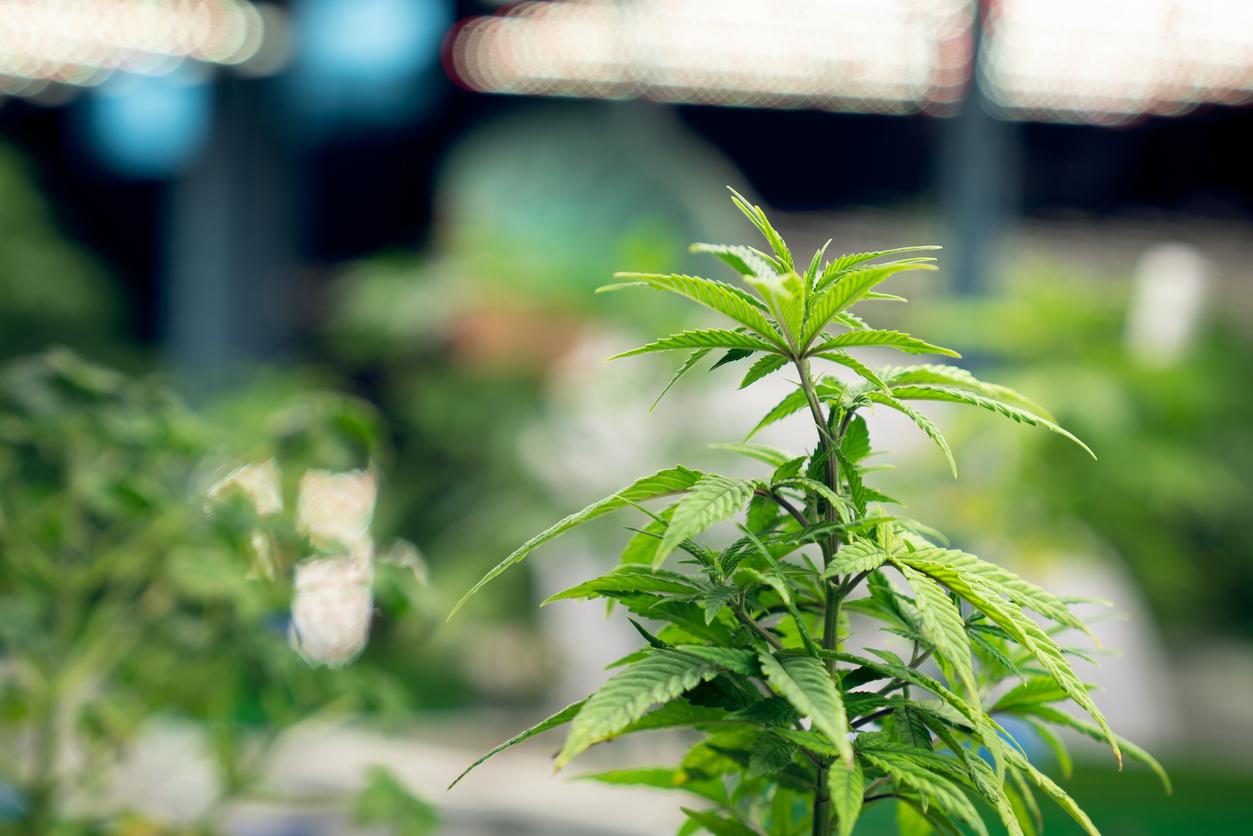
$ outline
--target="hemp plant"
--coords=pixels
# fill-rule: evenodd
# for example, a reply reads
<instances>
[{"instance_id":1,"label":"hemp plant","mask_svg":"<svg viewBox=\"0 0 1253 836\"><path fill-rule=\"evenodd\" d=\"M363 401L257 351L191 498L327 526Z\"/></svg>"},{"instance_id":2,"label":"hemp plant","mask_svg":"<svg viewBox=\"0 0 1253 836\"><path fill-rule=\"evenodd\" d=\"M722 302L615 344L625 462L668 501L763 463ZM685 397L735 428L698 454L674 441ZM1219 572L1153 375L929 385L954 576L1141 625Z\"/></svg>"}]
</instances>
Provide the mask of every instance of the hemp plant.
<instances>
[{"instance_id":1,"label":"hemp plant","mask_svg":"<svg viewBox=\"0 0 1253 836\"><path fill-rule=\"evenodd\" d=\"M864 412L878 406L905 414L939 449L957 475L951 452L938 427L912 404L921 400L964 404L1055 433L1092 452L1034 401L952 365L924 364L871 369L849 352L860 347L890 348L909 354L959 355L902 332L872 327L850 309L859 303L905 301L875 289L899 272L937 269L925 246L851 254L825 261L826 245L801 267L761 209L733 192L734 203L765 238L770 252L744 245L693 245L731 265L752 293L732 284L687 275L623 273L606 290L649 288L678 294L726 316L734 326L683 331L617 356L689 350L670 385L715 351L715 367L748 360L741 389L782 370L794 375L795 386L748 434L803 410L813 419L813 450L799 456L749 442L720 446L764 464L763 478L742 479L676 466L641 479L534 536L488 573L457 606L543 544L579 525L618 509L635 508L649 519L627 542L617 569L550 597L549 601L603 598L631 613L645 646L610 666L616 672L600 689L492 750L469 768L538 733L570 724L557 769L595 744L640 731L683 727L702 736L676 767L615 770L591 777L613 784L636 784L683 791L712 806L689 810L680 834L851 834L864 808L893 800L902 832L987 833L985 814L1011 834L1033 833L1041 826L1037 792L1055 801L1089 834L1098 830L1069 794L1035 765L1009 729L1032 731L1068 773L1070 756L1054 729L1064 726L1107 744L1121 768L1124 755L1145 762L1166 782L1165 772L1146 752L1115 734L1070 661L1089 654L1061 642L1069 630L1096 639L1073 606L1097 602L1059 597L999 566L945 545L942 534L899 513L899 503L868 484L877 469ZM714 525L740 515L737 538L721 549L699 539ZM889 635L850 635L850 626L875 623ZM821 367L830 364L852 372L837 378ZM685 570L664 568L675 554ZM1085 720L1058 707L1070 702Z\"/></svg>"}]
</instances>

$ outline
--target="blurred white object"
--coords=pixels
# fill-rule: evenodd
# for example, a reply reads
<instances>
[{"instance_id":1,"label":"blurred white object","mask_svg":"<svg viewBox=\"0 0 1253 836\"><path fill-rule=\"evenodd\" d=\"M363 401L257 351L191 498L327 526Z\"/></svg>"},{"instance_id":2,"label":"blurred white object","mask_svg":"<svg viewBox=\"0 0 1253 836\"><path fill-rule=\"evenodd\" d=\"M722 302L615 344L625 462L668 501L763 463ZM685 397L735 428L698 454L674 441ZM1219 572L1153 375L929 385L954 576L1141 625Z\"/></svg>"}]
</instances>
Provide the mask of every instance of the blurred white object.
<instances>
[{"instance_id":1,"label":"blurred white object","mask_svg":"<svg viewBox=\"0 0 1253 836\"><path fill-rule=\"evenodd\" d=\"M366 645L373 608L371 584L373 579L371 546L367 543L354 555L305 560L295 567L294 586L289 637L292 646L308 663L339 667L354 659Z\"/></svg>"},{"instance_id":2,"label":"blurred white object","mask_svg":"<svg viewBox=\"0 0 1253 836\"><path fill-rule=\"evenodd\" d=\"M254 506L259 515L266 516L279 512L282 508L279 473L276 463L272 458L261 462L242 466L228 474L208 489L207 496L211 502L221 501L231 490L240 490Z\"/></svg>"},{"instance_id":3,"label":"blurred white object","mask_svg":"<svg viewBox=\"0 0 1253 836\"><path fill-rule=\"evenodd\" d=\"M344 547L355 552L358 546L367 542L377 495L377 479L373 469L335 473L321 470L310 470L301 477L297 513L298 526L319 546L333 548Z\"/></svg>"},{"instance_id":4,"label":"blurred white object","mask_svg":"<svg viewBox=\"0 0 1253 836\"><path fill-rule=\"evenodd\" d=\"M1179 361L1193 342L1203 314L1212 279L1210 264L1195 248L1182 244L1170 243L1152 247L1143 254L1136 268L1133 292L1126 326L1125 343L1132 355L1145 364L1155 366L1167 366Z\"/></svg>"},{"instance_id":5,"label":"blurred white object","mask_svg":"<svg viewBox=\"0 0 1253 836\"><path fill-rule=\"evenodd\" d=\"M256 510L259 516L268 516L282 511L282 502L279 471L273 458L261 462L245 465L233 471L213 485L207 492L209 511L214 503L222 501L232 490L242 492ZM256 531L248 538L255 557L254 569L249 575L250 579L259 575L273 579L275 569L269 539L261 531Z\"/></svg>"}]
</instances>

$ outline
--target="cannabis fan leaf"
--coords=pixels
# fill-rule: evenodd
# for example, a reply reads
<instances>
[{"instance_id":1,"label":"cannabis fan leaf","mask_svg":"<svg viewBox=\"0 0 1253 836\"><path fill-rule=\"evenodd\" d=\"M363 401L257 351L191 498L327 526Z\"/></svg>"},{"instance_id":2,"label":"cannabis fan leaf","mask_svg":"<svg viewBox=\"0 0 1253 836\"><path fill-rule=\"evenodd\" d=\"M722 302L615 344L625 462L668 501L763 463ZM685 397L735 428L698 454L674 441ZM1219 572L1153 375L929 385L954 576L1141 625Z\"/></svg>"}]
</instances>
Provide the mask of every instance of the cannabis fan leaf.
<instances>
[{"instance_id":1,"label":"cannabis fan leaf","mask_svg":"<svg viewBox=\"0 0 1253 836\"><path fill-rule=\"evenodd\" d=\"M949 547L940 533L893 510L896 501L867 484L873 443L863 414L879 406L905 415L934 443L957 473L952 453L938 425L914 404L930 400L968 406L1057 435L1092 452L1032 399L952 365L932 363L872 368L857 353L864 349L957 357L956 352L898 330L873 327L849 309L861 303L905 300L876 289L897 273L937 269L928 247L905 247L826 259L826 244L801 269L762 209L733 191L733 201L765 240L766 250L744 245L693 244L733 268L745 286L683 274L624 273L607 290L642 288L677 294L727 317L727 326L683 331L618 355L689 351L662 394L713 354L713 367L748 358L741 389L788 367L797 383L747 434L804 411L814 422L813 448L798 455L746 441L713 446L751 459L767 469L753 481L677 467L648 476L556 523L518 548L471 589L455 609L491 580L561 533L612 511L630 509L647 515L623 549L619 567L546 600L603 598L628 612L646 645L614 665L615 673L600 689L490 751L467 769L541 732L570 725L557 768L599 742L650 730L687 727L702 735L678 766L601 772L594 780L682 791L694 800L680 833L848 836L867 806L895 802L911 828L986 833L990 821L1012 834L1036 833L1037 790L1055 802L1089 834L1098 831L1070 795L1031 761L1002 719L1033 730L1068 772L1070 758L1055 730L1065 727L1106 743L1121 766L1123 755L1147 764L1170 790L1166 774L1148 753L1115 734L1071 660L1084 654L1058 642L1063 631L1091 632L1071 603L988 561ZM882 625L882 642L859 635L867 655L847 652L850 611ZM708 530L735 516L742 520L733 542L714 545ZM1058 707L1066 702L1088 717L1082 720ZM673 569L664 564L678 552L688 557Z\"/></svg>"}]
</instances>

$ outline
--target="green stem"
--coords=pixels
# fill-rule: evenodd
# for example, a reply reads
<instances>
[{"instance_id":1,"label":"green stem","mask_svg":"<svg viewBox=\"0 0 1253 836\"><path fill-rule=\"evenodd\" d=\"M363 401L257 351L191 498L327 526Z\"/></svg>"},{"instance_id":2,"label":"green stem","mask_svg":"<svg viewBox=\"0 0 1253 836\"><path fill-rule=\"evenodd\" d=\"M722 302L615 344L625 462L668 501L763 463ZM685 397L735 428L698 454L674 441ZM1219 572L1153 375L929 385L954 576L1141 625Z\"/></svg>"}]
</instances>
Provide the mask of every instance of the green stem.
<instances>
[{"instance_id":1,"label":"green stem","mask_svg":"<svg viewBox=\"0 0 1253 836\"><path fill-rule=\"evenodd\" d=\"M829 418L824 415L807 359L801 357L796 362L802 388L819 437L819 449L825 460L825 483L832 491L839 492L840 480L834 446L838 442L829 429ZM831 578L824 582L825 594L822 639L822 649L830 651L838 651L838 629L842 580L833 584ZM831 807L828 783L828 769L822 765L816 772L812 820L812 836L829 836L831 829ZM837 534L833 533L821 543L824 569L838 552L840 542ZM824 519L829 522L835 520L835 508L827 501ZM826 662L830 673L834 678L837 664L833 657ZM841 432L846 425L846 421L841 423Z\"/></svg>"}]
</instances>

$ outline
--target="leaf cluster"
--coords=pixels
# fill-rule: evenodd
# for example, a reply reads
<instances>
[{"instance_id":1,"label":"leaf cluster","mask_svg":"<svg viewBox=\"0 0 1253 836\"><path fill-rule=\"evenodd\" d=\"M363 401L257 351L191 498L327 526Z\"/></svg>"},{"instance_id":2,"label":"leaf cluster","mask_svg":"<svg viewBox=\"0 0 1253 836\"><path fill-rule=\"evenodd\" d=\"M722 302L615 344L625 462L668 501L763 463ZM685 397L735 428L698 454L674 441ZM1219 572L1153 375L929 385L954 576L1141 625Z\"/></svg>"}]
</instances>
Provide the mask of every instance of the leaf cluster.
<instances>
[{"instance_id":1,"label":"leaf cluster","mask_svg":"<svg viewBox=\"0 0 1253 836\"><path fill-rule=\"evenodd\" d=\"M900 272L936 269L927 246L827 257L825 245L801 266L760 208L734 193L734 201L769 247L695 244L733 268L744 286L689 275L625 273L608 290L643 288L677 294L727 317L727 327L678 332L622 354L688 351L668 387L713 353L715 367L743 361L742 388L786 368L795 371L797 384L747 435L796 412L808 411L815 428L815 446L798 456L749 441L719 446L761 463L761 477L742 479L678 466L645 477L536 535L501 562L457 604L549 540L593 518L628 507L645 515L613 571L560 592L545 602L602 598L627 611L645 644L610 666L614 673L600 689L494 749L472 766L540 732L569 725L558 769L592 746L629 734L667 728L693 728L702 734L678 765L600 773L592 780L676 790L695 798L681 833L748 834L851 833L865 806L892 799L915 830L986 833L989 818L1014 835L1039 829L1039 795L1058 803L1089 834L1097 829L1066 791L1033 763L1004 720L1035 730L1067 772L1070 758L1055 730L1066 727L1105 742L1120 765L1129 756L1166 775L1147 753L1114 733L1073 663L1090 652L1068 644L1070 634L1095 639L1076 606L1003 568L945 544L938 532L904 515L898 502L867 484L879 467L863 412L880 407L904 413L956 467L941 430L915 404L926 400L965 405L1057 434L1092 452L1030 398L952 365L930 363L872 368L851 352L864 347L956 357L956 352L900 331L872 327L851 310L856 304L902 301L877 289ZM850 612L880 626L883 636L858 636L865 653L849 652ZM728 544L712 545L704 535L713 525L735 518L739 534Z\"/></svg>"}]
</instances>

